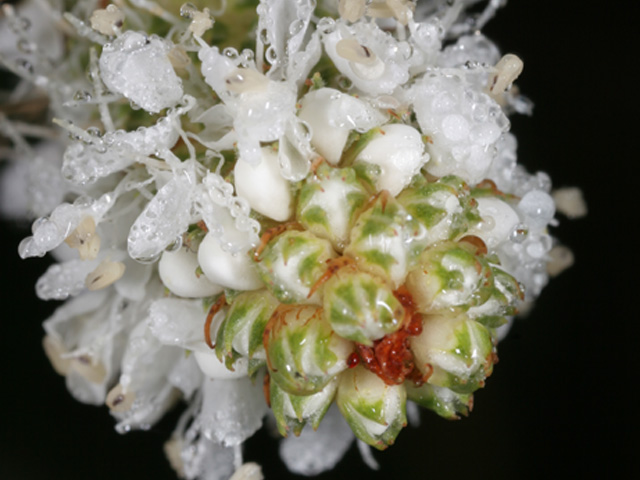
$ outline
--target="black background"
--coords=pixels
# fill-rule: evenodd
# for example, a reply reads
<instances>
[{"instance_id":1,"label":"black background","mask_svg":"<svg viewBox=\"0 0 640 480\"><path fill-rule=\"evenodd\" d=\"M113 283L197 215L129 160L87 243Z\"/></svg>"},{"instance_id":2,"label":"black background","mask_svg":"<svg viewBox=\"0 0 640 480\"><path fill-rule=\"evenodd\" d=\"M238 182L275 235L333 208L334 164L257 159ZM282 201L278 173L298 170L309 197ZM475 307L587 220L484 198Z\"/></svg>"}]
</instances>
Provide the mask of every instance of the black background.
<instances>
[{"instance_id":1,"label":"black background","mask_svg":"<svg viewBox=\"0 0 640 480\"><path fill-rule=\"evenodd\" d=\"M560 477L637 478L637 409L638 391L637 327L638 215L636 206L637 156L631 149L638 136L638 84L632 72L639 43L630 37L635 28L630 13L619 6L592 8L584 1L512 0L484 30L506 52L516 53L524 60L525 69L517 84L536 104L533 117L512 117L513 130L519 139L519 161L532 170L548 171L555 186L577 185L583 189L590 209L588 218L572 221L558 215L561 224L552 232L575 251L576 265L549 283L529 318L519 320L499 349L500 361L486 387L475 395L475 409L468 418L452 423L424 411L420 428L406 428L389 451L374 454L383 467L377 473L366 468L354 446L334 471L317 477L323 479L369 478L374 479L425 478L529 479L548 474ZM39 301L34 294L35 279L46 269L46 260L21 261L16 252L17 243L29 232L4 222L1 232L2 313L0 323L0 479L175 479L161 450L177 419L176 412L148 432L135 432L122 436L116 433L107 409L80 405L66 391L63 379L55 374L41 350L42 322L56 305ZM278 459L277 443L261 432L247 443L246 459L261 463L267 479L294 479Z\"/></svg>"}]
</instances>

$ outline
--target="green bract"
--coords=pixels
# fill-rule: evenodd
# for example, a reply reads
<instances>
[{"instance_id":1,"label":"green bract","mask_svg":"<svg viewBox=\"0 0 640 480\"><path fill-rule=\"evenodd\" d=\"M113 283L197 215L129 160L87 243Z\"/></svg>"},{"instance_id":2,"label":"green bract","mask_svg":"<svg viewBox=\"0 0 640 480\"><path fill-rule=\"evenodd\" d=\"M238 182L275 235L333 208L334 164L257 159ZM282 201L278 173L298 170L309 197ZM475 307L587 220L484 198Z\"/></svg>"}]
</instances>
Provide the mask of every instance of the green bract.
<instances>
[{"instance_id":1,"label":"green bract","mask_svg":"<svg viewBox=\"0 0 640 480\"><path fill-rule=\"evenodd\" d=\"M286 392L295 395L309 395L319 392L332 380L335 375L347 368L347 359L353 349L352 343L336 335L329 324L324 318L323 309L310 305L297 305L292 307L283 306L273 315L265 333L268 367L272 379Z\"/></svg>"}]
</instances>

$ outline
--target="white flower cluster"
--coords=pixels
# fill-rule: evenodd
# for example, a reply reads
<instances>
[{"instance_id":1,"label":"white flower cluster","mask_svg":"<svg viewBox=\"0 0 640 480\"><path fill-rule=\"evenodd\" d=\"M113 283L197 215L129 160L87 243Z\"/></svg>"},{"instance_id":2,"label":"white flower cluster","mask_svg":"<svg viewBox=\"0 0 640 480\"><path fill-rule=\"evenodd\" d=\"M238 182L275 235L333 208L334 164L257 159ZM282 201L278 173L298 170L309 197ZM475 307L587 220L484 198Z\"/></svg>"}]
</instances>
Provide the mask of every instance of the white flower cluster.
<instances>
[{"instance_id":1,"label":"white flower cluster","mask_svg":"<svg viewBox=\"0 0 640 480\"><path fill-rule=\"evenodd\" d=\"M531 106L511 85L523 67L515 55L503 56L479 30L505 1L453 0L341 0L259 0L256 29L232 23L256 15L230 0L218 12L165 1L116 1L103 10L95 0L81 0L64 13L62 1L26 0L17 7L3 6L0 63L20 79L4 103L38 106L69 138L46 125L31 123L0 113L0 127L16 148L2 153L13 160L2 179L5 214L38 217L18 251L23 258L53 254L57 261L36 283L40 299L68 300L45 323L45 351L73 394L82 403L107 404L120 432L149 428L182 398L188 405L166 449L174 467L188 479L260 478L259 472L242 463L240 447L269 417L260 382L250 380L246 367L229 371L208 346L203 331L209 305L222 292L252 291L264 285L249 254L259 247L262 233L275 222L286 222L294 217L297 187L321 157L334 167L349 161L376 167L375 188L396 197L420 173L432 179L453 174L474 188L488 192L476 200L481 221L468 232L480 238L508 272L523 285L528 301L535 299L548 280L547 263L568 263L566 250L558 253L546 228L554 223L555 207L547 174L528 175L516 162L516 141L509 131L508 112L529 113ZM355 438L335 409L330 409L318 430L282 440L282 457L292 471L309 474L332 468ZM384 131L358 148L357 139L376 129ZM345 230L345 218L335 215L336 231ZM469 14L469 8L485 2L479 14ZM452 212L459 207L457 201L445 205ZM236 49L253 42L255 48Z\"/></svg>"}]
</instances>

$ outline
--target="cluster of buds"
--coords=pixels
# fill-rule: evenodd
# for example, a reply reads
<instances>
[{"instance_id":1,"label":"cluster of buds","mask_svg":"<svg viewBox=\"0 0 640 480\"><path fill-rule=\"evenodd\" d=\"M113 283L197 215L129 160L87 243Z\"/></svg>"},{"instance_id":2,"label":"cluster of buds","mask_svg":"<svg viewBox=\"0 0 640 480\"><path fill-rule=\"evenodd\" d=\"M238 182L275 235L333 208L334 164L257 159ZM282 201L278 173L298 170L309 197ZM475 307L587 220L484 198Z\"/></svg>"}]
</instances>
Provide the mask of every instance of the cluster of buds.
<instances>
[{"instance_id":1,"label":"cluster of buds","mask_svg":"<svg viewBox=\"0 0 640 480\"><path fill-rule=\"evenodd\" d=\"M3 6L2 19L13 37L0 52L0 63L20 80L0 113L0 127L16 148L0 151L12 161L2 180L24 195L3 209L10 215L38 217L18 250L23 259L52 253L57 261L38 281L36 291L42 299L68 300L45 323L45 351L75 397L84 403L107 404L120 432L150 427L181 398L189 404L165 450L172 464L185 478L260 478L260 470L242 463L241 446L269 417L283 436L281 455L292 471L311 475L333 467L355 437L370 464L368 445L384 450L407 423L407 409L420 405L449 420L470 413L474 391L483 386L497 360L496 347L518 310L529 306L553 274L571 263L570 252L549 235L556 208L546 173L531 175L518 165L507 114L531 112L530 102L511 86L523 69L519 57L500 53L479 31L504 2L472 0L288 0L224 1L208 8L166 0L114 0L114 4L83 0L65 12L44 1L26 0L17 7ZM579 191L565 190L554 197L569 216L583 214ZM34 125L11 113L39 108L47 123Z\"/></svg>"}]
</instances>

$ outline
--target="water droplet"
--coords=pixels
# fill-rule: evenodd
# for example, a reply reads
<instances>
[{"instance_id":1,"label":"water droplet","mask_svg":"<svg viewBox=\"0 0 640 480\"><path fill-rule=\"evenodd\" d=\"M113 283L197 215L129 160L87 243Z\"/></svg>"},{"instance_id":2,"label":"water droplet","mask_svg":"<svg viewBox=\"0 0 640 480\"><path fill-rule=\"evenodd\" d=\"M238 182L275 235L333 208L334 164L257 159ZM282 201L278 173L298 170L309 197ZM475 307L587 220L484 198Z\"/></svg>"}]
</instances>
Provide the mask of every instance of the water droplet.
<instances>
[{"instance_id":1,"label":"water droplet","mask_svg":"<svg viewBox=\"0 0 640 480\"><path fill-rule=\"evenodd\" d=\"M181 17L190 19L193 18L194 14L198 12L198 10L196 6L191 3L188 2L183 4L180 8L180 15Z\"/></svg>"},{"instance_id":2,"label":"water droplet","mask_svg":"<svg viewBox=\"0 0 640 480\"><path fill-rule=\"evenodd\" d=\"M278 61L278 55L274 46L272 44L266 51L265 56L268 62L273 65Z\"/></svg>"},{"instance_id":3,"label":"water droplet","mask_svg":"<svg viewBox=\"0 0 640 480\"><path fill-rule=\"evenodd\" d=\"M16 59L16 64L19 69L23 72L27 74L32 75L34 71L33 66L28 60L20 58L22 59Z\"/></svg>"},{"instance_id":4,"label":"water droplet","mask_svg":"<svg viewBox=\"0 0 640 480\"><path fill-rule=\"evenodd\" d=\"M154 263L159 259L160 255L161 254L156 254L154 255L146 256L134 257L133 259L139 263L146 264L150 264Z\"/></svg>"},{"instance_id":5,"label":"water droplet","mask_svg":"<svg viewBox=\"0 0 640 480\"><path fill-rule=\"evenodd\" d=\"M28 30L31 26L31 22L28 18L24 17L19 17L18 16L17 21L21 29L22 28L24 30Z\"/></svg>"},{"instance_id":6,"label":"water droplet","mask_svg":"<svg viewBox=\"0 0 640 480\"><path fill-rule=\"evenodd\" d=\"M297 34L302 30L304 26L304 22L300 19L293 21L289 26L289 34L293 36Z\"/></svg>"},{"instance_id":7,"label":"water droplet","mask_svg":"<svg viewBox=\"0 0 640 480\"><path fill-rule=\"evenodd\" d=\"M339 75L336 80L339 88L340 90L347 91L351 88L353 84L351 80L347 77L342 75Z\"/></svg>"},{"instance_id":8,"label":"water droplet","mask_svg":"<svg viewBox=\"0 0 640 480\"><path fill-rule=\"evenodd\" d=\"M77 102L86 102L91 101L92 97L91 93L85 90L78 90L74 95L73 100Z\"/></svg>"},{"instance_id":9,"label":"water droplet","mask_svg":"<svg viewBox=\"0 0 640 480\"><path fill-rule=\"evenodd\" d=\"M80 196L74 200L73 205L79 208L88 208L92 206L94 202L94 200L90 197L86 195L82 195Z\"/></svg>"},{"instance_id":10,"label":"water droplet","mask_svg":"<svg viewBox=\"0 0 640 480\"><path fill-rule=\"evenodd\" d=\"M512 231L510 235L510 240L515 243L519 244L524 242L527 237L529 232L528 227L524 224L520 223L515 226Z\"/></svg>"},{"instance_id":11,"label":"water droplet","mask_svg":"<svg viewBox=\"0 0 640 480\"><path fill-rule=\"evenodd\" d=\"M265 29L261 29L259 33L259 38L262 43L266 45L270 43L269 34L268 36L268 31L265 27Z\"/></svg>"},{"instance_id":12,"label":"water droplet","mask_svg":"<svg viewBox=\"0 0 640 480\"><path fill-rule=\"evenodd\" d=\"M141 108L138 104L132 101L130 101L130 107L134 110L140 110Z\"/></svg>"},{"instance_id":13,"label":"water droplet","mask_svg":"<svg viewBox=\"0 0 640 480\"><path fill-rule=\"evenodd\" d=\"M324 34L330 34L334 32L336 28L335 20L331 18L327 17L324 17L318 22L317 27L318 31L319 31Z\"/></svg>"},{"instance_id":14,"label":"water droplet","mask_svg":"<svg viewBox=\"0 0 640 480\"><path fill-rule=\"evenodd\" d=\"M95 126L91 126L86 129L86 132L90 135L94 137L100 138L102 135L101 129Z\"/></svg>"},{"instance_id":15,"label":"water droplet","mask_svg":"<svg viewBox=\"0 0 640 480\"><path fill-rule=\"evenodd\" d=\"M166 247L165 251L170 252L174 252L178 250L182 247L183 242L183 238L182 235L178 235L174 241Z\"/></svg>"},{"instance_id":16,"label":"water droplet","mask_svg":"<svg viewBox=\"0 0 640 480\"><path fill-rule=\"evenodd\" d=\"M20 39L17 44L17 49L23 53L28 54L33 53L36 49L36 45L28 40L26 39Z\"/></svg>"},{"instance_id":17,"label":"water droplet","mask_svg":"<svg viewBox=\"0 0 640 480\"><path fill-rule=\"evenodd\" d=\"M228 47L222 50L223 55L230 59L234 60L238 57L238 53L236 49L232 47Z\"/></svg>"}]
</instances>

